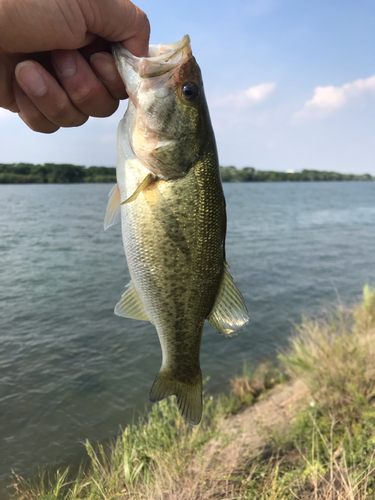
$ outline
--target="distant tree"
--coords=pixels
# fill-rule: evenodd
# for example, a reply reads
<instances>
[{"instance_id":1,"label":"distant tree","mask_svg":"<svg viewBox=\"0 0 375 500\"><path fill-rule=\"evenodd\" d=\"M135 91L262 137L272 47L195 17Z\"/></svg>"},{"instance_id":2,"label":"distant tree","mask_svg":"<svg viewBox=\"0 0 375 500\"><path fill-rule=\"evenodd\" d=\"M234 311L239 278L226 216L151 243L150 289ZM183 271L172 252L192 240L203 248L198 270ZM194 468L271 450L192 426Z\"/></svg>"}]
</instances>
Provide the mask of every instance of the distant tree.
<instances>
[{"instance_id":1,"label":"distant tree","mask_svg":"<svg viewBox=\"0 0 375 500\"><path fill-rule=\"evenodd\" d=\"M84 178L84 166L80 166L69 164L53 164L47 163L43 165L48 168L48 172L47 176L48 182L55 183L74 183L83 182Z\"/></svg>"},{"instance_id":2,"label":"distant tree","mask_svg":"<svg viewBox=\"0 0 375 500\"><path fill-rule=\"evenodd\" d=\"M84 170L84 178L85 182L116 182L116 168L112 167L96 166L92 166Z\"/></svg>"},{"instance_id":3,"label":"distant tree","mask_svg":"<svg viewBox=\"0 0 375 500\"><path fill-rule=\"evenodd\" d=\"M66 183L89 182L116 182L116 167L93 166L86 168L79 165L46 163L44 165L24 163L17 163L13 164L0 164L0 183ZM268 182L303 181L307 182L312 181L345 181L352 180L370 181L375 180L370 174L357 175L353 174L343 174L335 172L305 169L300 172L261 171L251 167L245 167L242 169L238 169L234 166L227 166L225 167L220 167L221 176L223 182Z\"/></svg>"}]
</instances>

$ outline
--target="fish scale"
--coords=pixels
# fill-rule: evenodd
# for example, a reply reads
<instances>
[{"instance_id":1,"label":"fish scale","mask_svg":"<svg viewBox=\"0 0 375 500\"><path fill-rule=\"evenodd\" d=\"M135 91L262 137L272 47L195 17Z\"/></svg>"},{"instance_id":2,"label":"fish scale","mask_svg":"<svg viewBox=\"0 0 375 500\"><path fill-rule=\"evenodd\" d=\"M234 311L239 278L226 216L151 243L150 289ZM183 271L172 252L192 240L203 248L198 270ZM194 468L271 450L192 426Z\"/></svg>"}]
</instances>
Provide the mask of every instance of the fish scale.
<instances>
[{"instance_id":1,"label":"fish scale","mask_svg":"<svg viewBox=\"0 0 375 500\"><path fill-rule=\"evenodd\" d=\"M114 56L130 97L128 109L118 128L117 188L111 191L105 221L105 229L116 222L120 214L124 248L131 278L131 282L116 306L115 313L121 316L150 321L156 327L162 350L162 365L150 393L150 400L155 402L175 394L181 414L189 424L195 425L200 422L202 413L202 375L200 365L200 348L204 323L206 319L226 338L235 334L249 322L242 296L235 286L225 263L226 212L215 141L202 84L200 70L191 52L190 39L186 36L179 42L165 46L150 46L150 58L136 58L120 45L114 46Z\"/></svg>"}]
</instances>

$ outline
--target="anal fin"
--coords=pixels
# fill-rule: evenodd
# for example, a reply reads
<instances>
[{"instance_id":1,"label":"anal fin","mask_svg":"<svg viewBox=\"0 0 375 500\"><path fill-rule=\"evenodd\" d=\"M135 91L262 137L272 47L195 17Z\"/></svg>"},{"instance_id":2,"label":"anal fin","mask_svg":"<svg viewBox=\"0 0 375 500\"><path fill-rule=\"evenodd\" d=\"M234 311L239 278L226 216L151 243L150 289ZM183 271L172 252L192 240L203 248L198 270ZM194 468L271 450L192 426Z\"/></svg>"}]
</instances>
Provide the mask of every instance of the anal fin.
<instances>
[{"instance_id":1,"label":"anal fin","mask_svg":"<svg viewBox=\"0 0 375 500\"><path fill-rule=\"evenodd\" d=\"M145 321L149 321L138 294L132 282L130 282L127 289L123 294L119 302L115 305L114 313L119 316L134 319Z\"/></svg>"},{"instance_id":2,"label":"anal fin","mask_svg":"<svg viewBox=\"0 0 375 500\"><path fill-rule=\"evenodd\" d=\"M239 333L246 325L249 321L247 310L241 293L233 282L233 279L225 266L223 273L223 276L213 309L212 310L207 319L218 332L225 337L231 337Z\"/></svg>"}]
</instances>

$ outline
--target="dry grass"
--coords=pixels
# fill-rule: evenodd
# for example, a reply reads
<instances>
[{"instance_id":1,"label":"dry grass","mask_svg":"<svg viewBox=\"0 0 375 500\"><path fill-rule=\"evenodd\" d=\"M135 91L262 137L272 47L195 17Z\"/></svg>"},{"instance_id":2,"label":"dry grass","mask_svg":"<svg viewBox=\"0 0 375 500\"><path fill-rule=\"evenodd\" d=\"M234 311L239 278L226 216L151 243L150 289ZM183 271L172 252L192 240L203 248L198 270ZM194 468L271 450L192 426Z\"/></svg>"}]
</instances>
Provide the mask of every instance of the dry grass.
<instances>
[{"instance_id":1,"label":"dry grass","mask_svg":"<svg viewBox=\"0 0 375 500\"><path fill-rule=\"evenodd\" d=\"M16 498L18 500L36 500L34 499L54 500L60 498L63 491L70 483L67 479L69 468L67 468L63 471L57 470L55 474L51 477L46 471L41 471L39 476L36 481L27 480L18 475L13 472L13 480L12 485L13 491L12 498Z\"/></svg>"},{"instance_id":2,"label":"dry grass","mask_svg":"<svg viewBox=\"0 0 375 500\"><path fill-rule=\"evenodd\" d=\"M369 287L365 286L363 303L352 310L339 309L336 315L332 315L329 321L304 319L302 325L297 328L297 335L290 340L290 348L287 353L279 356L285 370L291 378L303 381L310 391L313 399L325 412L343 421L349 421L360 418L365 407L374 400L375 394L375 294Z\"/></svg>"},{"instance_id":3,"label":"dry grass","mask_svg":"<svg viewBox=\"0 0 375 500\"><path fill-rule=\"evenodd\" d=\"M255 402L255 406L236 416L234 421L244 423L243 438L257 422L245 415L258 407L267 408L265 399L256 404L256 399L266 398L270 390L283 379L280 371L274 364L264 363L252 371L245 367L243 375L231 382L236 397L206 398L204 418L200 427L192 429L183 422L174 403L165 401L154 407L146 419L126 428L110 448L86 446L90 461L90 468L69 479L68 470L50 475L44 474L34 484L14 474L12 500L229 500L290 500L375 500L375 410L373 405L375 397L375 292L366 285L362 304L350 310L341 309L328 320L304 320L291 340L289 350L279 356L284 372L295 381L303 381L310 394L311 407L297 414L289 432L275 428L272 438L268 436L260 456L254 456L255 449L237 446L226 433L226 418L237 410ZM264 425L272 427L272 415L263 414Z\"/></svg>"},{"instance_id":4,"label":"dry grass","mask_svg":"<svg viewBox=\"0 0 375 500\"><path fill-rule=\"evenodd\" d=\"M277 385L285 380L284 376L281 372L274 360L260 363L253 370L249 366L245 365L243 370L243 374L231 380L231 386L234 393L242 405L250 405L258 398Z\"/></svg>"},{"instance_id":5,"label":"dry grass","mask_svg":"<svg viewBox=\"0 0 375 500\"><path fill-rule=\"evenodd\" d=\"M170 467L166 467L160 463L155 471L155 482L151 485L145 485L139 490L134 498L145 500L207 500L223 498L228 499L237 498L238 490L238 484L233 478L235 474L238 456L228 457L228 463L225 471L215 467L215 461L202 456L197 456L187 464L185 469L177 476L171 473Z\"/></svg>"}]
</instances>

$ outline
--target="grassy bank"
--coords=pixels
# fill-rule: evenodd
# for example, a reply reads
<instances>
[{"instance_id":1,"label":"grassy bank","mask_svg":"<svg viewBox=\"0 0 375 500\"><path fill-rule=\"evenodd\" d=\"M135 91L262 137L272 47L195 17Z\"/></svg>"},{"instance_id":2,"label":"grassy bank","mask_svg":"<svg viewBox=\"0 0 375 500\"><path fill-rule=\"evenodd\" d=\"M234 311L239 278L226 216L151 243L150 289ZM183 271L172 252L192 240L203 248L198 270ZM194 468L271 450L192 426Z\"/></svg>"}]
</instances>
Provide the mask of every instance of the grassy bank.
<instances>
[{"instance_id":1,"label":"grassy bank","mask_svg":"<svg viewBox=\"0 0 375 500\"><path fill-rule=\"evenodd\" d=\"M71 477L69 469L42 475L32 483L14 475L12 500L78 500L151 499L155 500L256 499L347 499L358 500L375 499L375 293L366 285L363 303L350 310L340 308L326 320L304 320L291 340L289 350L279 355L279 367L263 364L254 370L248 369L232 382L233 394L215 399L206 395L202 423L196 428L189 427L182 421L175 404L164 401L154 406L150 414L124 430L110 447L86 445L89 462Z\"/></svg>"}]
</instances>

